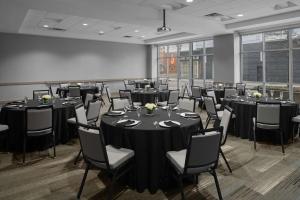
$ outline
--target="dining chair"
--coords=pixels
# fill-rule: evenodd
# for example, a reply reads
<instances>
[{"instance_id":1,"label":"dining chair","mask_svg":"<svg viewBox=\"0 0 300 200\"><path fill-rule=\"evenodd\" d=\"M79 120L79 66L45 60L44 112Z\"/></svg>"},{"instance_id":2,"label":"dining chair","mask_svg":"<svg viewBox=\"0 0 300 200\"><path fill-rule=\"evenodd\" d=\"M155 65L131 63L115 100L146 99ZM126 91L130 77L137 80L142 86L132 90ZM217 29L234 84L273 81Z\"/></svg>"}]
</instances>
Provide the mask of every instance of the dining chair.
<instances>
[{"instance_id":1,"label":"dining chair","mask_svg":"<svg viewBox=\"0 0 300 200\"><path fill-rule=\"evenodd\" d=\"M113 98L112 101L112 105L110 109L116 110L120 109L124 109L125 107L129 107L131 105L129 99L127 98Z\"/></svg>"},{"instance_id":2,"label":"dining chair","mask_svg":"<svg viewBox=\"0 0 300 200\"><path fill-rule=\"evenodd\" d=\"M203 173L208 172L214 177L215 184L216 186L219 199L223 199L222 196L217 176L216 171L218 164L220 149L220 145L222 134L220 129L209 129L207 130L203 130L200 135L192 135L189 141L187 148L179 151L168 151L166 154L167 159L174 170L174 176L177 180L180 187L182 199L185 199L182 180L185 177L192 175L196 175L198 183L198 175Z\"/></svg>"},{"instance_id":3,"label":"dining chair","mask_svg":"<svg viewBox=\"0 0 300 200\"><path fill-rule=\"evenodd\" d=\"M104 82L96 82L96 87L98 87L98 91L100 92L94 94L94 95L103 102L101 103L105 105L105 102L103 98L103 93L105 85Z\"/></svg>"},{"instance_id":4,"label":"dining chair","mask_svg":"<svg viewBox=\"0 0 300 200\"><path fill-rule=\"evenodd\" d=\"M128 98L130 105L134 106L135 107L141 106L143 104L140 102L136 102L132 100L132 94L131 92L133 91L129 90L125 89L127 90L119 90L119 97L122 98Z\"/></svg>"},{"instance_id":5,"label":"dining chair","mask_svg":"<svg viewBox=\"0 0 300 200\"><path fill-rule=\"evenodd\" d=\"M207 128L210 121L212 120L216 120L220 121L221 120L223 115L223 111L217 111L215 104L215 101L213 97L211 96L203 96L204 100L204 102L206 109L208 117L206 121L206 124L205 129Z\"/></svg>"},{"instance_id":6,"label":"dining chair","mask_svg":"<svg viewBox=\"0 0 300 200\"><path fill-rule=\"evenodd\" d=\"M101 100L97 99L95 99L88 102L88 104L86 114L88 124L92 124L92 125L96 126L96 121L97 123L100 113L100 111L102 103Z\"/></svg>"},{"instance_id":7,"label":"dining chair","mask_svg":"<svg viewBox=\"0 0 300 200\"><path fill-rule=\"evenodd\" d=\"M8 152L9 151L8 146L9 143L8 138L8 134L9 126L4 124L0 124L0 136L3 136L4 134L6 144L5 146L5 150Z\"/></svg>"},{"instance_id":8,"label":"dining chair","mask_svg":"<svg viewBox=\"0 0 300 200\"><path fill-rule=\"evenodd\" d=\"M126 90L134 91L135 89L135 84L126 84L125 87Z\"/></svg>"},{"instance_id":9,"label":"dining chair","mask_svg":"<svg viewBox=\"0 0 300 200\"><path fill-rule=\"evenodd\" d=\"M33 100L37 100L41 99L43 95L50 95L50 91L48 90L33 90Z\"/></svg>"},{"instance_id":10,"label":"dining chair","mask_svg":"<svg viewBox=\"0 0 300 200\"><path fill-rule=\"evenodd\" d=\"M218 104L217 101L216 97L215 92L214 90L209 90L211 91L207 91L207 96L210 96L214 98L215 106L217 110L220 110L221 108L221 104Z\"/></svg>"},{"instance_id":11,"label":"dining chair","mask_svg":"<svg viewBox=\"0 0 300 200\"><path fill-rule=\"evenodd\" d=\"M32 107L27 107L26 110L26 120L25 126L26 124L25 132L23 138L23 164L25 163L26 149L27 138L32 137L38 137L42 136L51 135L52 136L53 154L53 158L57 157L56 156L56 146L54 129L53 124L53 106L51 105L46 105L48 106Z\"/></svg>"},{"instance_id":12,"label":"dining chair","mask_svg":"<svg viewBox=\"0 0 300 200\"><path fill-rule=\"evenodd\" d=\"M255 151L256 149L256 136L257 132L256 131L257 129L261 129L270 131L274 131L280 135L282 151L283 155L285 152L283 141L283 134L280 125L280 119L281 103L267 102L257 102L256 105L257 110L256 113L256 117L253 118L253 126L254 146Z\"/></svg>"},{"instance_id":13,"label":"dining chair","mask_svg":"<svg viewBox=\"0 0 300 200\"><path fill-rule=\"evenodd\" d=\"M93 100L94 98L94 94L88 93L87 92L84 105L86 109L88 107L89 101Z\"/></svg>"},{"instance_id":14,"label":"dining chair","mask_svg":"<svg viewBox=\"0 0 300 200\"><path fill-rule=\"evenodd\" d=\"M230 107L226 105L224 108L223 113L223 115L219 126L223 128L222 135L220 151L221 155L223 158L230 172L231 174L232 172L232 170L223 152L221 147L225 145L227 139L228 133L228 129L231 118L232 120L232 115L233 111Z\"/></svg>"},{"instance_id":15,"label":"dining chair","mask_svg":"<svg viewBox=\"0 0 300 200\"><path fill-rule=\"evenodd\" d=\"M57 94L57 90L59 87L59 85L57 84L49 84L49 88L50 94L52 97L59 97L59 94Z\"/></svg>"},{"instance_id":16,"label":"dining chair","mask_svg":"<svg viewBox=\"0 0 300 200\"><path fill-rule=\"evenodd\" d=\"M236 83L236 89L239 95L245 95L246 84L244 83Z\"/></svg>"},{"instance_id":17,"label":"dining chair","mask_svg":"<svg viewBox=\"0 0 300 200\"><path fill-rule=\"evenodd\" d=\"M237 89L235 88L225 88L224 91L224 98L226 98L237 95Z\"/></svg>"},{"instance_id":18,"label":"dining chair","mask_svg":"<svg viewBox=\"0 0 300 200\"><path fill-rule=\"evenodd\" d=\"M82 124L86 124L87 126L88 122L85 110L83 104L79 104L75 106L75 117L71 118L70 118L66 121L71 124L75 124L77 126L78 123ZM79 159L82 152L81 147L74 161L74 165L76 165ZM78 132L77 133L78 135Z\"/></svg>"},{"instance_id":19,"label":"dining chair","mask_svg":"<svg viewBox=\"0 0 300 200\"><path fill-rule=\"evenodd\" d=\"M200 106L202 111L203 109L203 99L201 91L201 87L197 86L192 86L191 88L192 94L192 98L194 98L195 99L194 104L195 102L194 109L195 111L196 106L196 102L198 102L199 106L199 108Z\"/></svg>"},{"instance_id":20,"label":"dining chair","mask_svg":"<svg viewBox=\"0 0 300 200\"><path fill-rule=\"evenodd\" d=\"M184 98L186 90L186 85L181 85L179 92L179 98Z\"/></svg>"},{"instance_id":21,"label":"dining chair","mask_svg":"<svg viewBox=\"0 0 300 200\"><path fill-rule=\"evenodd\" d=\"M102 131L98 128L97 128L82 124L78 124L78 128L79 138L84 160L86 164L86 168L80 186L79 190L77 194L77 199L79 199L82 193L86 178L91 167L97 168L107 173L109 178L111 179L111 183L107 199L113 199L113 187L115 183L119 178L133 169L133 159L135 154L133 150L124 148L116 148L111 145L105 145L104 137Z\"/></svg>"},{"instance_id":22,"label":"dining chair","mask_svg":"<svg viewBox=\"0 0 300 200\"><path fill-rule=\"evenodd\" d=\"M179 95L179 91L177 90L170 90L168 96L168 100L166 101L156 103L160 106L168 106L166 105L176 106L178 103Z\"/></svg>"},{"instance_id":23,"label":"dining chair","mask_svg":"<svg viewBox=\"0 0 300 200\"><path fill-rule=\"evenodd\" d=\"M191 87L189 83L186 84L187 93L189 97L192 97L192 89L191 91L192 85Z\"/></svg>"},{"instance_id":24,"label":"dining chair","mask_svg":"<svg viewBox=\"0 0 300 200\"><path fill-rule=\"evenodd\" d=\"M293 131L292 142L294 142L295 134L295 129L296 125L298 125L297 132L297 133L300 138L300 115L298 115L292 118L293 126Z\"/></svg>"},{"instance_id":25,"label":"dining chair","mask_svg":"<svg viewBox=\"0 0 300 200\"><path fill-rule=\"evenodd\" d=\"M68 96L71 97L81 97L80 90L80 86L68 86Z\"/></svg>"},{"instance_id":26,"label":"dining chair","mask_svg":"<svg viewBox=\"0 0 300 200\"><path fill-rule=\"evenodd\" d=\"M183 97L179 99L179 105L180 109L185 109L192 112L195 112L195 99L186 97Z\"/></svg>"},{"instance_id":27,"label":"dining chair","mask_svg":"<svg viewBox=\"0 0 300 200\"><path fill-rule=\"evenodd\" d=\"M160 90L158 91L168 90L168 84L160 84L158 89Z\"/></svg>"}]
</instances>

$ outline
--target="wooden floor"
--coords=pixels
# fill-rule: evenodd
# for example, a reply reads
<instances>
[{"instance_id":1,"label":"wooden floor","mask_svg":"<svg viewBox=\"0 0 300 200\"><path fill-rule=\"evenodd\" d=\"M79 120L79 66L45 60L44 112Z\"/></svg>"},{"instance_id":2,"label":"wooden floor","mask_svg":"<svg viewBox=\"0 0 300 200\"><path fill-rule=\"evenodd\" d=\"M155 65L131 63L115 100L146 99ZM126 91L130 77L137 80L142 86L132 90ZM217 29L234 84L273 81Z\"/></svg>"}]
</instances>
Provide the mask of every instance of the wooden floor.
<instances>
[{"instance_id":1,"label":"wooden floor","mask_svg":"<svg viewBox=\"0 0 300 200\"><path fill-rule=\"evenodd\" d=\"M286 145L286 155L281 154L281 147L270 144L258 144L257 151L254 151L252 142L231 136L230 135L223 149L233 170L231 175L221 158L217 172L221 189L224 199L241 200L251 200L255 199L264 200L300 200L300 141L299 139L293 144ZM76 195L84 172L84 164L82 160L77 166L73 165L73 161L79 149L78 141L75 140L66 145L59 145L57 148L57 157L54 159L50 158L47 151L40 153L36 152L28 155L29 163L24 166L18 163L21 161L20 155L0 153L0 199L11 200L17 200L21 199L32 200L55 200L76 199ZM213 179L209 174L204 174L199 177L199 185L186 185L185 188L186 199L218 199ZM139 193L123 187L118 187L115 193L120 200L131 200L133 199L150 200L180 199L180 195L177 188L167 191L159 191L155 194L150 194L147 190L143 193ZM101 175L98 177L99 170L92 170L89 174L82 195L82 199L96 200L97 199L105 199L106 195L106 188L105 184L109 184L107 178Z\"/></svg>"}]
</instances>

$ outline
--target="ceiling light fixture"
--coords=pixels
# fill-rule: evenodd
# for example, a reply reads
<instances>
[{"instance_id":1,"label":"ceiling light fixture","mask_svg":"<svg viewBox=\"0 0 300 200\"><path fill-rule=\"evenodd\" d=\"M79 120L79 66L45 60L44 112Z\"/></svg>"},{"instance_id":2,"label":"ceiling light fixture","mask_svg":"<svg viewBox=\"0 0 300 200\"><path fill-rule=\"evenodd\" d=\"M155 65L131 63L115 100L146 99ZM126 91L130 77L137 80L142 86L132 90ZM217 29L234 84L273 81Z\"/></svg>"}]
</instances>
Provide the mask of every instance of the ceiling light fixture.
<instances>
[{"instance_id":1,"label":"ceiling light fixture","mask_svg":"<svg viewBox=\"0 0 300 200\"><path fill-rule=\"evenodd\" d=\"M140 37L145 38L145 36L143 35Z\"/></svg>"},{"instance_id":2,"label":"ceiling light fixture","mask_svg":"<svg viewBox=\"0 0 300 200\"><path fill-rule=\"evenodd\" d=\"M44 28L49 28L49 25L45 25L47 24L43 25Z\"/></svg>"},{"instance_id":3,"label":"ceiling light fixture","mask_svg":"<svg viewBox=\"0 0 300 200\"><path fill-rule=\"evenodd\" d=\"M191 3L195 0L186 0L187 3Z\"/></svg>"},{"instance_id":4,"label":"ceiling light fixture","mask_svg":"<svg viewBox=\"0 0 300 200\"><path fill-rule=\"evenodd\" d=\"M98 35L99 34L100 35L104 35L104 31L99 31Z\"/></svg>"},{"instance_id":5,"label":"ceiling light fixture","mask_svg":"<svg viewBox=\"0 0 300 200\"><path fill-rule=\"evenodd\" d=\"M237 14L237 17L243 17L245 15L243 14Z\"/></svg>"},{"instance_id":6,"label":"ceiling light fixture","mask_svg":"<svg viewBox=\"0 0 300 200\"><path fill-rule=\"evenodd\" d=\"M88 24L86 23L81 24L84 26L88 26Z\"/></svg>"},{"instance_id":7,"label":"ceiling light fixture","mask_svg":"<svg viewBox=\"0 0 300 200\"><path fill-rule=\"evenodd\" d=\"M138 30L134 30L134 32L138 33L140 31Z\"/></svg>"},{"instance_id":8,"label":"ceiling light fixture","mask_svg":"<svg viewBox=\"0 0 300 200\"><path fill-rule=\"evenodd\" d=\"M158 28L157 27L157 32L160 33L170 32L171 30L171 28L167 27L166 24L166 13L164 12L166 12L164 8L163 11L163 26Z\"/></svg>"}]
</instances>

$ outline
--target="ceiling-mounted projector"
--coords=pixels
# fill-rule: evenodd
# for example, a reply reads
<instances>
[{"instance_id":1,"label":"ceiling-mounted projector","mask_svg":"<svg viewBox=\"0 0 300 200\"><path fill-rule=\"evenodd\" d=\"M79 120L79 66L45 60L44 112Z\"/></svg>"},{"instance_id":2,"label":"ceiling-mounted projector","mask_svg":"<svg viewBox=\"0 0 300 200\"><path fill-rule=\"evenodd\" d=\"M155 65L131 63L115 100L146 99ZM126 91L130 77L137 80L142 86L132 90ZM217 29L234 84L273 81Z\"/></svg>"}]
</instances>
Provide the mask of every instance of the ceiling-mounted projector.
<instances>
[{"instance_id":1,"label":"ceiling-mounted projector","mask_svg":"<svg viewBox=\"0 0 300 200\"><path fill-rule=\"evenodd\" d=\"M163 9L163 26L158 28L157 29L158 34L159 33L170 32L171 30L171 28L167 27L166 26L166 22L165 9Z\"/></svg>"}]
</instances>

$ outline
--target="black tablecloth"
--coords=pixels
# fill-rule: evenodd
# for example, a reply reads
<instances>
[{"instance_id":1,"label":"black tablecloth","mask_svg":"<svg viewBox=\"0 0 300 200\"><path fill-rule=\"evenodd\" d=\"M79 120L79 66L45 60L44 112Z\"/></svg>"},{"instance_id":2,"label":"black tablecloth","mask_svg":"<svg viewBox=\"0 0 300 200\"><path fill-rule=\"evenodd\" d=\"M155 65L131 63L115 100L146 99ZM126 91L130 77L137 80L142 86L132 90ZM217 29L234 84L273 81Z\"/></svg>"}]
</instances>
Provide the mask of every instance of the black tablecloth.
<instances>
[{"instance_id":1,"label":"black tablecloth","mask_svg":"<svg viewBox=\"0 0 300 200\"><path fill-rule=\"evenodd\" d=\"M124 117L114 117L103 115L101 126L105 136L106 143L116 146L128 148L135 151L135 176L126 177L126 182L136 188L140 192L148 188L151 193L156 192L159 188L163 188L170 179L170 170L166 158L166 152L172 150L180 150L186 147L190 134L195 131L200 125L200 119L198 118L194 120L182 118L177 113L180 111L173 111L171 117L172 120L179 121L181 124L180 128L177 127L173 128L164 128L154 125L154 121L168 120L167 112L164 110L159 110L152 116L147 116L143 109L140 119L143 123L135 127L129 128L115 126L118 119ZM138 119L135 111L127 112L127 114L129 119Z\"/></svg>"},{"instance_id":2,"label":"black tablecloth","mask_svg":"<svg viewBox=\"0 0 300 200\"><path fill-rule=\"evenodd\" d=\"M86 96L87 92L88 93L94 94L99 92L99 88L95 86L81 86L80 89L80 93L84 103ZM62 88L57 88L57 89L56 93L60 95L60 97L67 97L68 92L68 88L66 87Z\"/></svg>"},{"instance_id":3,"label":"black tablecloth","mask_svg":"<svg viewBox=\"0 0 300 200\"><path fill-rule=\"evenodd\" d=\"M244 97L240 98L246 101L239 101L230 99L224 99L224 104L229 106L233 108L234 112L236 115L234 131L232 134L241 138L253 140L253 117L256 117L256 102L248 102ZM298 105L294 103L283 103L281 108L280 117L280 125L283 132L284 139L284 143L287 143L289 138L292 136L292 129L293 125L291 121L292 117L297 116ZM270 139L275 143L280 143L280 138L279 134L263 134L266 132L262 130L262 134L257 134L257 140L265 140L267 136L272 138Z\"/></svg>"},{"instance_id":4,"label":"black tablecloth","mask_svg":"<svg viewBox=\"0 0 300 200\"><path fill-rule=\"evenodd\" d=\"M132 92L132 100L135 102L141 102L143 106L144 105L147 103L155 103L155 97L158 97L158 101L162 102L163 101L167 101L168 99L169 92L168 90L160 91L152 89L148 90L136 90Z\"/></svg>"},{"instance_id":5,"label":"black tablecloth","mask_svg":"<svg viewBox=\"0 0 300 200\"><path fill-rule=\"evenodd\" d=\"M6 124L10 127L8 135L8 144L10 152L18 152L22 151L23 139L23 134L25 134L25 108L23 107L19 108L15 108L3 107L1 111L0 118L0 123ZM53 116L54 114L54 128L56 139L56 144L65 143L75 136L74 135L75 131L68 126L67 119L73 117L75 117L75 113L74 104L67 104L63 105L64 100L60 99L56 99L54 105ZM27 141L27 151L42 150L46 149L52 144L51 136L40 136L42 137L30 138ZM37 106L40 104L37 102L29 101L27 105L30 106Z\"/></svg>"}]
</instances>

